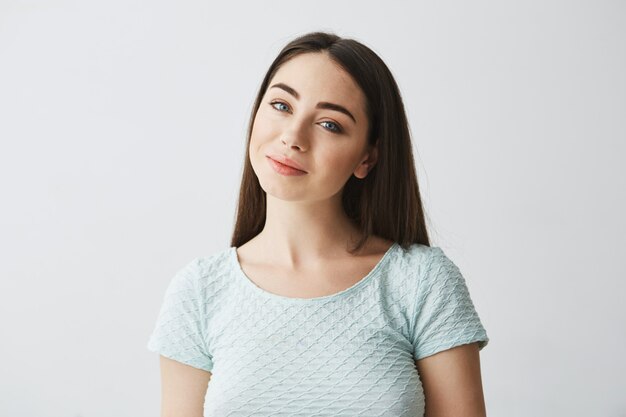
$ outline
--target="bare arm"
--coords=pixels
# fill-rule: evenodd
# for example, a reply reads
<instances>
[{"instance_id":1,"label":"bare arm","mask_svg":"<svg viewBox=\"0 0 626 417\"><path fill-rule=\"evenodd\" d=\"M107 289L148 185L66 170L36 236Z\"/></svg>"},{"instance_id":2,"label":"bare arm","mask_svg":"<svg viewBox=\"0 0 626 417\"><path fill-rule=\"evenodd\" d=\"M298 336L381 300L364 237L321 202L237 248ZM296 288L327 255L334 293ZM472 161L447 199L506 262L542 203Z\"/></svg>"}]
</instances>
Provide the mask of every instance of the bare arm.
<instances>
[{"instance_id":1,"label":"bare arm","mask_svg":"<svg viewBox=\"0 0 626 417\"><path fill-rule=\"evenodd\" d=\"M416 361L417 368L421 379L425 397L425 417L442 417L446 416L469 417L486 417L486 412L482 386L478 343L471 343L443 351L431 356Z\"/></svg>"},{"instance_id":2,"label":"bare arm","mask_svg":"<svg viewBox=\"0 0 626 417\"><path fill-rule=\"evenodd\" d=\"M161 383L161 417L203 417L204 398L206 393L211 375L211 373L179 362L160 355Z\"/></svg>"}]
</instances>

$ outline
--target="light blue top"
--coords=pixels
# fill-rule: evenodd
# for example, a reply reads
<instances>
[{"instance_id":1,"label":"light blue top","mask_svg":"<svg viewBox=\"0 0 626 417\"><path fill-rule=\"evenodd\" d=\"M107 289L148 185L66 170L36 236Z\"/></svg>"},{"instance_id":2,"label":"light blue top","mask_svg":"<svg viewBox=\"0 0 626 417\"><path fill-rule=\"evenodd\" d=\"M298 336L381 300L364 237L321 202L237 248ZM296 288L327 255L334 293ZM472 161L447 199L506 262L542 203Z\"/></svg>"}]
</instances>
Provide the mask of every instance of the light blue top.
<instances>
[{"instance_id":1,"label":"light blue top","mask_svg":"<svg viewBox=\"0 0 626 417\"><path fill-rule=\"evenodd\" d=\"M194 259L176 274L167 288L155 328L148 343L148 349L175 360L212 373L204 404L204 417L223 416L424 416L424 396L415 361L453 347L476 341L482 350L489 340L470 297L464 278L457 267L440 248L414 244L405 249L395 242L377 264L365 277L348 289L328 296L313 298L292 298L274 294L260 288L245 275L239 264L235 247Z\"/></svg>"}]
</instances>

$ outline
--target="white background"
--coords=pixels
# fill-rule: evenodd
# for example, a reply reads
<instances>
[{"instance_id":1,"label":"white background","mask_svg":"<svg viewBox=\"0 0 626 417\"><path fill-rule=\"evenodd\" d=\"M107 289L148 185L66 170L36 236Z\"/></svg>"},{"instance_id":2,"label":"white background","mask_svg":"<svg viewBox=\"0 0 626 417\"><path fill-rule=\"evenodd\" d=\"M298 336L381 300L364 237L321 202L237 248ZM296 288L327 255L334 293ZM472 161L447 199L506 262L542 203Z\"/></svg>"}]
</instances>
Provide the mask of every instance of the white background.
<instances>
[{"instance_id":1,"label":"white background","mask_svg":"<svg viewBox=\"0 0 626 417\"><path fill-rule=\"evenodd\" d=\"M383 58L394 74L403 95L413 136L418 174L434 246L440 246L461 269L491 342L480 354L488 416L525 417L626 417L626 312L625 305L626 191L626 4L622 1L369 2L365 1L264 2L154 1L1 1L0 6L0 416L91 417L158 416L160 391L158 356L145 348L166 288L174 273L196 256L208 255L229 246L245 148L245 133L253 101L265 71L282 46L298 34L325 29L364 42Z\"/></svg>"}]
</instances>

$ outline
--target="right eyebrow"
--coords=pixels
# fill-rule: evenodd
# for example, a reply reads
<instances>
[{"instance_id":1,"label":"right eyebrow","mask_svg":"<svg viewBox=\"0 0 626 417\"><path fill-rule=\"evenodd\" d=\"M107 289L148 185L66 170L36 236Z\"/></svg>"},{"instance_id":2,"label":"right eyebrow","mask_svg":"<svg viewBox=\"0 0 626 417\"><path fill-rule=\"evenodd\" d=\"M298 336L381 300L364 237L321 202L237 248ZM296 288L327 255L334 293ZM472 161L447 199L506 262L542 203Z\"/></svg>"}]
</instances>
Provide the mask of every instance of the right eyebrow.
<instances>
[{"instance_id":1,"label":"right eyebrow","mask_svg":"<svg viewBox=\"0 0 626 417\"><path fill-rule=\"evenodd\" d=\"M346 115L351 118L356 125L356 120L352 113L344 107L338 104L331 103L325 102L321 102L317 104L316 108L328 109L340 112ZM291 87L283 83L276 83L269 88L278 88L283 90L295 97L297 100L300 97L297 91L296 91Z\"/></svg>"},{"instance_id":2,"label":"right eyebrow","mask_svg":"<svg viewBox=\"0 0 626 417\"><path fill-rule=\"evenodd\" d=\"M277 83L273 85L269 88L278 88L282 89L293 96L297 99L299 99L299 94L291 87L283 83Z\"/></svg>"}]
</instances>

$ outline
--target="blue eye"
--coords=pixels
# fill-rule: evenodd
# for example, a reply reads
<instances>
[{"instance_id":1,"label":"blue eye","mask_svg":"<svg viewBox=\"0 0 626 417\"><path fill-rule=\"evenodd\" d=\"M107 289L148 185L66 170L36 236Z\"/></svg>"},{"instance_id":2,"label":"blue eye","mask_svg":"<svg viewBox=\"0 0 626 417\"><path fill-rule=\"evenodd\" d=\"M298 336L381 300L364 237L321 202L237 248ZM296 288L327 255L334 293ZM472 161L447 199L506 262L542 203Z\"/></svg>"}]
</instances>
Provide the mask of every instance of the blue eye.
<instances>
[{"instance_id":1,"label":"blue eye","mask_svg":"<svg viewBox=\"0 0 626 417\"><path fill-rule=\"evenodd\" d=\"M342 129L336 124L333 122L325 121L320 123L323 123L321 124L327 123L334 127L326 130L330 130L332 132L337 133L341 133L342 131Z\"/></svg>"},{"instance_id":2,"label":"blue eye","mask_svg":"<svg viewBox=\"0 0 626 417\"><path fill-rule=\"evenodd\" d=\"M270 107L271 106L276 110L280 112L289 112L289 107L286 103L279 101L274 101L269 103ZM320 124L328 124L332 127L329 127L331 128L325 127L325 129L331 132L332 133L342 133L343 129L337 124L333 122L327 121L322 121L324 122L320 122ZM283 109L282 109L277 106L284 106Z\"/></svg>"},{"instance_id":3,"label":"blue eye","mask_svg":"<svg viewBox=\"0 0 626 417\"><path fill-rule=\"evenodd\" d=\"M279 111L283 111L281 110L274 105L281 105L286 107L286 111L288 108L288 107L285 103L277 101L273 101L275 102L271 102L270 105L274 108Z\"/></svg>"}]
</instances>

